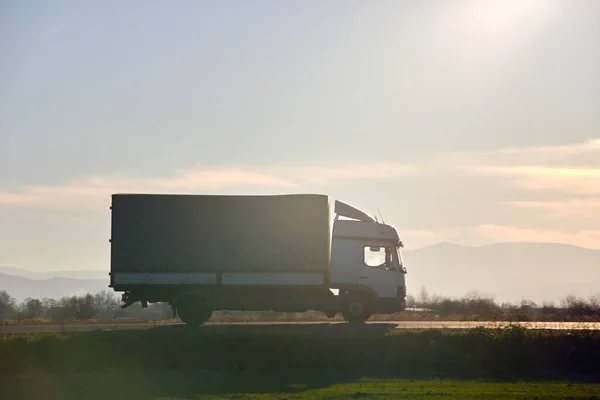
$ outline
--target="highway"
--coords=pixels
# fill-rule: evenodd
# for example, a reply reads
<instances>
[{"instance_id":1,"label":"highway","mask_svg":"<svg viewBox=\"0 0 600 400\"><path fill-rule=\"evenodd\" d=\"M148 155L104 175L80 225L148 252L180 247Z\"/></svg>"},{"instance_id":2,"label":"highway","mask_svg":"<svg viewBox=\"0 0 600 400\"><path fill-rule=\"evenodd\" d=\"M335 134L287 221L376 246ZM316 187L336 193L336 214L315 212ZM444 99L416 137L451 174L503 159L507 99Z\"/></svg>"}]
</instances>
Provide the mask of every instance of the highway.
<instances>
[{"instance_id":1,"label":"highway","mask_svg":"<svg viewBox=\"0 0 600 400\"><path fill-rule=\"evenodd\" d=\"M208 323L195 329L201 330L205 329L242 330L246 329L250 330L258 328L264 331L269 331L281 328L289 330L295 326L317 331L336 329L355 329L375 330L384 329L388 330L397 329L465 329L478 327L493 328L508 326L509 322L483 322L441 321L369 321L363 326L357 326L351 327L343 322L315 321L299 321L297 322L240 322L224 323L220 322ZM111 324L91 324L75 323L62 325L22 325L0 326L0 334L68 332L119 331L159 329L187 329L182 323L169 324L163 323L133 323ZM517 324L530 329L573 330L600 330L600 323L566 322L526 322L520 323L512 322L513 325Z\"/></svg>"}]
</instances>

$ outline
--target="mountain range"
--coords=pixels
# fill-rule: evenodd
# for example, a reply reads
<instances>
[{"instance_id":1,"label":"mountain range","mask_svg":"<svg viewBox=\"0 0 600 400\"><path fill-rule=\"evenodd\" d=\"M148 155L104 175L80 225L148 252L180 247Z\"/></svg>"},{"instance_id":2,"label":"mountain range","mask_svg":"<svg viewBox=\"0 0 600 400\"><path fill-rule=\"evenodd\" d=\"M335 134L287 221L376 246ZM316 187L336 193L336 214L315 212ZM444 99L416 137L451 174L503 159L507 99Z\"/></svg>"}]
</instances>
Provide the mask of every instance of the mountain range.
<instances>
[{"instance_id":1,"label":"mountain range","mask_svg":"<svg viewBox=\"0 0 600 400\"><path fill-rule=\"evenodd\" d=\"M85 270L45 271L41 272L28 270L14 267L4 267L0 266L0 274L8 274L33 279L48 279L57 277L61 277L75 279L82 279L86 280L93 279L107 279L109 272L108 270Z\"/></svg>"},{"instance_id":2,"label":"mountain range","mask_svg":"<svg viewBox=\"0 0 600 400\"><path fill-rule=\"evenodd\" d=\"M29 297L41 299L46 298L59 299L63 297L83 294L88 293L96 293L105 290L111 290L108 287L108 279L82 279L59 276L35 279L28 277L2 273L0 271L0 290L5 290L19 302Z\"/></svg>"},{"instance_id":3,"label":"mountain range","mask_svg":"<svg viewBox=\"0 0 600 400\"><path fill-rule=\"evenodd\" d=\"M558 302L571 294L584 297L600 294L600 251L563 244L541 243L504 243L475 247L470 247L449 243L441 243L427 247L403 251L403 258L408 271L406 278L409 294L418 298L423 287L431 294L460 298L472 290L484 295L492 296L498 301L519 302L524 299L537 302L550 301ZM61 271L37 272L11 267L0 267L0 290L5 290L20 301L28 297L45 298L55 298L87 292L95 293L108 288L108 271Z\"/></svg>"},{"instance_id":4,"label":"mountain range","mask_svg":"<svg viewBox=\"0 0 600 400\"><path fill-rule=\"evenodd\" d=\"M587 297L600 294L600 251L563 244L543 243L504 243L475 247L469 247L448 243L442 243L435 245L405 252L403 257L408 271L407 280L408 291L418 297L422 286L431 294L454 297L461 297L470 291L476 291L483 295L493 296L497 301L519 302L523 300L530 300L540 303L547 301L559 302L571 294L581 297Z\"/></svg>"}]
</instances>

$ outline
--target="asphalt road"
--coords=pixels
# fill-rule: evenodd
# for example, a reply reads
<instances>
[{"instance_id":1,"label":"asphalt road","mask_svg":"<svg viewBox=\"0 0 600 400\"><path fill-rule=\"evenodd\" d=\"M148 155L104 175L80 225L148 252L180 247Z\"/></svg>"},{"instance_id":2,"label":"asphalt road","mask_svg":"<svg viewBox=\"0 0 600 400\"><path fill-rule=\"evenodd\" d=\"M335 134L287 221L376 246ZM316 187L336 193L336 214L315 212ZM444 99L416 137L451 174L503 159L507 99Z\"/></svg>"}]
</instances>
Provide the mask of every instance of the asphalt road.
<instances>
[{"instance_id":1,"label":"asphalt road","mask_svg":"<svg viewBox=\"0 0 600 400\"><path fill-rule=\"evenodd\" d=\"M76 332L109 331L144 330L156 328L183 327L183 324L126 323L122 324L81 324L54 325L42 325L0 326L0 334L56 332ZM461 329L478 327L495 328L509 325L509 322L490 322L430 321L369 321L365 328L404 329ZM197 329L205 329L205 327L217 327L241 329L253 327L262 327L267 330L269 326L274 329L278 327L305 326L310 329L321 330L339 326L346 323L340 322L315 321L303 322L262 322L208 323ZM516 323L529 329L577 330L600 330L600 323L590 323L540 322L532 322Z\"/></svg>"}]
</instances>

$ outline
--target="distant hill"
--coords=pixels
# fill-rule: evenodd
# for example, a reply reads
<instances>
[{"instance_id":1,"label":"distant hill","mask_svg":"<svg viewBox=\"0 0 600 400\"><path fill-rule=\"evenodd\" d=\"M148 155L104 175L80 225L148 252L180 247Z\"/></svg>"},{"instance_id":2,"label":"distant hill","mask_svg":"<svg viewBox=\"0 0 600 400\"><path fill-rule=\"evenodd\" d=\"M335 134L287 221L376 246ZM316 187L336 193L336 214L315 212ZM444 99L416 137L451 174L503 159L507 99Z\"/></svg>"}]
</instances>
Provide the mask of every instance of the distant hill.
<instances>
[{"instance_id":1,"label":"distant hill","mask_svg":"<svg viewBox=\"0 0 600 400\"><path fill-rule=\"evenodd\" d=\"M523 298L541 303L544 299L557 302L572 294L585 297L600 294L600 250L592 250L564 244L532 243L506 243L475 247L470 247L447 243L434 245L414 250L404 251L404 260L408 270L407 281L409 294L419 297L421 287L426 287L429 293L461 298L467 291L477 291L482 294L493 295L497 301L520 302ZM0 290L6 290L14 297L21 300L27 297L47 297L58 298L76 293L109 290L108 271L66 271L34 272L12 267L0 267Z\"/></svg>"},{"instance_id":2,"label":"distant hill","mask_svg":"<svg viewBox=\"0 0 600 400\"><path fill-rule=\"evenodd\" d=\"M418 297L421 287L426 287L429 293L447 296L462 296L468 291L475 290L483 294L495 295L496 300L518 302L523 298L539 302L544 300L559 301L570 294L586 297L592 295L600 294L600 250L592 250L564 244L540 243L505 243L475 247L470 247L447 243L439 244L404 252L404 260L409 272L407 276L409 292Z\"/></svg>"},{"instance_id":3,"label":"distant hill","mask_svg":"<svg viewBox=\"0 0 600 400\"><path fill-rule=\"evenodd\" d=\"M109 270L83 270L49 271L44 272L34 271L13 267L6 267L0 266L0 273L14 275L34 279L47 279L56 277L60 277L76 279L108 279Z\"/></svg>"},{"instance_id":4,"label":"distant hill","mask_svg":"<svg viewBox=\"0 0 600 400\"><path fill-rule=\"evenodd\" d=\"M28 297L43 299L44 298L50 298L59 299L66 296L77 295L88 293L96 293L105 290L112 290L108 287L109 279L76 279L60 277L45 279L33 279L19 276L0 273L0 290L5 290L18 301L21 301Z\"/></svg>"}]
</instances>

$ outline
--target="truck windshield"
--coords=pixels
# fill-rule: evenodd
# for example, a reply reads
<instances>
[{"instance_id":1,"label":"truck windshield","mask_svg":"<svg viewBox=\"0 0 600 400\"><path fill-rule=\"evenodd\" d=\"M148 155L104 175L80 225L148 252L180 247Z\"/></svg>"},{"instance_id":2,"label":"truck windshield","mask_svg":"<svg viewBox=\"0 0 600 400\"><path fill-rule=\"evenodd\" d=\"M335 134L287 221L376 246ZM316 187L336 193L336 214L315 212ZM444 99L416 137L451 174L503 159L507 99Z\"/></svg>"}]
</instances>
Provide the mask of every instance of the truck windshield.
<instances>
[{"instance_id":1,"label":"truck windshield","mask_svg":"<svg viewBox=\"0 0 600 400\"><path fill-rule=\"evenodd\" d=\"M400 271L403 271L404 269L403 259L402 256L402 252L399 246L397 247L396 248L396 254L398 262L398 267Z\"/></svg>"}]
</instances>

